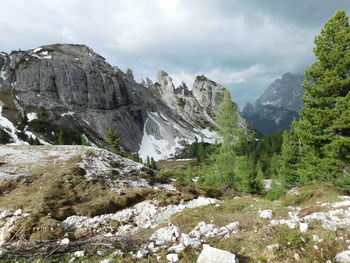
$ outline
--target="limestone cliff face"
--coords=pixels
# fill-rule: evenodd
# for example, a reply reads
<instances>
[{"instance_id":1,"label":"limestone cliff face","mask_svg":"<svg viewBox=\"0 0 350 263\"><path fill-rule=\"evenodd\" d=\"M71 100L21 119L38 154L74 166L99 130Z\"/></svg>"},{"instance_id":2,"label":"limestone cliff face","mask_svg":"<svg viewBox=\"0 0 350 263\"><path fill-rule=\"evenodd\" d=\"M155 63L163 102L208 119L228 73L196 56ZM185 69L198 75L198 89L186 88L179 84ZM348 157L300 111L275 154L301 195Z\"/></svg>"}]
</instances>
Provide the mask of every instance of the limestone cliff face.
<instances>
[{"instance_id":1,"label":"limestone cliff face","mask_svg":"<svg viewBox=\"0 0 350 263\"><path fill-rule=\"evenodd\" d=\"M0 100L3 105L2 114L10 119L16 127L19 120L29 113L35 113L45 112L50 123L54 125L80 131L86 135L92 142L99 143L106 139L106 130L110 127L119 132L123 149L129 152L140 152L145 157L154 155L158 158L162 158L176 151L183 141L190 141L196 139L213 140L215 135L210 129L215 126L214 120L224 87L202 76L198 76L191 92L185 84L175 89L171 78L166 72L160 71L157 76L157 82L153 83L149 80L144 85L134 82L131 70L126 74L117 68L110 65L90 48L84 45L55 44L24 51L17 51L10 54L0 53Z\"/></svg>"}]
</instances>

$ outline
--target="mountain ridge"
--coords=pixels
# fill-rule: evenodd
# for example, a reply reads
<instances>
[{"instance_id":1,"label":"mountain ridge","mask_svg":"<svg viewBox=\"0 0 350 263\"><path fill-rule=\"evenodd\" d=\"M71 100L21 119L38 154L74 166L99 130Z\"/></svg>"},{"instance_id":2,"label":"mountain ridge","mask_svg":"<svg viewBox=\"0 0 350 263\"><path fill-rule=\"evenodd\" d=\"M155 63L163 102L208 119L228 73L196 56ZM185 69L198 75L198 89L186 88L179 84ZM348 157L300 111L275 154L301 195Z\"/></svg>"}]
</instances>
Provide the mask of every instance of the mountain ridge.
<instances>
[{"instance_id":1,"label":"mountain ridge","mask_svg":"<svg viewBox=\"0 0 350 263\"><path fill-rule=\"evenodd\" d=\"M150 81L145 85L138 83L134 80L131 72L124 73L119 68L111 66L104 58L85 45L63 44L54 44L24 51L15 51L9 54L1 53L0 58L0 99L3 105L3 115L9 118L16 127L20 125L28 129L23 120L28 113L45 114L47 123L84 134L94 143L99 144L106 140L106 132L109 127L119 132L122 148L127 152L133 153L138 152L145 158L148 151L157 159L165 158L177 152L183 142L192 142L196 138L211 142L215 140L215 117L224 87L208 79L204 76L198 76L190 91L185 84L175 88L170 76L164 71L159 72L155 84ZM44 140L50 137L35 131L29 131ZM52 136L57 138L57 131L51 130ZM23 130L15 132L27 132ZM241 123L245 125L242 118Z\"/></svg>"}]
</instances>

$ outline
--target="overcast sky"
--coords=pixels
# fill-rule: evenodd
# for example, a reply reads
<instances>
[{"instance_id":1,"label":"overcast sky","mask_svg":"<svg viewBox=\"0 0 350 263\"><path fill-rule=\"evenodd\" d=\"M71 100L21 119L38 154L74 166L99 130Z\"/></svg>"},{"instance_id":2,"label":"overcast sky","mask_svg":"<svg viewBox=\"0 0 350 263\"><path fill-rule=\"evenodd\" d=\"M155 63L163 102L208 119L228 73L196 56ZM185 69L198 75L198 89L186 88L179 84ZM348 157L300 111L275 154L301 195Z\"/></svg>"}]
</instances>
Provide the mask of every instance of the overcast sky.
<instances>
[{"instance_id":1,"label":"overcast sky","mask_svg":"<svg viewBox=\"0 0 350 263\"><path fill-rule=\"evenodd\" d=\"M131 68L137 80L147 76L154 80L157 71L161 69L169 73L177 85L183 80L191 87L195 75L203 74L229 88L234 99L242 108L247 101L252 102L266 89L271 82L286 72L303 74L304 70L314 60L312 51L314 36L318 34L323 25L337 9L345 9L350 15L350 0L345 0L1 0L0 33L0 51L10 52L15 49L28 49L47 44L58 43L78 43L87 45L106 58L109 63L122 69Z\"/></svg>"}]
</instances>

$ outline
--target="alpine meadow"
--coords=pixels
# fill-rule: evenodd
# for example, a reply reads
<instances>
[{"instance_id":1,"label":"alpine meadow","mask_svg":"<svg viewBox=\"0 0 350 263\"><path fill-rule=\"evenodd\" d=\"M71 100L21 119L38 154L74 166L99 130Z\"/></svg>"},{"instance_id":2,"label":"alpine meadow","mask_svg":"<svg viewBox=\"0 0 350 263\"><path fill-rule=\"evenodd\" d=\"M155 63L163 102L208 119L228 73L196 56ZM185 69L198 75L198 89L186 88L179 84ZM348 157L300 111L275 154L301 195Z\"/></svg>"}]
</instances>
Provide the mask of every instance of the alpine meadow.
<instances>
[{"instance_id":1,"label":"alpine meadow","mask_svg":"<svg viewBox=\"0 0 350 263\"><path fill-rule=\"evenodd\" d=\"M20 0L3 2L0 20L0 102L0 262L75 263L156 263L350 263L350 26L349 22L350 2L346 0L267 0L263 2L256 0L192 0L130 0L70 1Z\"/></svg>"}]
</instances>

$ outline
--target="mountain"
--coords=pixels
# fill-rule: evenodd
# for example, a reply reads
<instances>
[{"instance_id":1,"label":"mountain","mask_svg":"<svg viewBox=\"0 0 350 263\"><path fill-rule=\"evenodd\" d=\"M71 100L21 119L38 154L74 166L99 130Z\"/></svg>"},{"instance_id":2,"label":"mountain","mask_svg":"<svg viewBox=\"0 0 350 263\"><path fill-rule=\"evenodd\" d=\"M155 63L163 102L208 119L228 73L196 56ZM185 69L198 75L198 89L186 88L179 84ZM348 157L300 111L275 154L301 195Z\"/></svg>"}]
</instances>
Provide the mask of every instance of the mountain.
<instances>
[{"instance_id":1,"label":"mountain","mask_svg":"<svg viewBox=\"0 0 350 263\"><path fill-rule=\"evenodd\" d=\"M1 142L22 143L26 141L33 143L46 143L80 144L83 136L93 144L102 145L107 138L107 128L111 128L119 133L123 151L130 153L139 152L142 158L149 156L159 159L168 157L180 149L183 143L197 139L211 142L216 139L214 122L224 87L202 76L197 77L191 91L184 83L179 87L175 88L169 75L161 70L158 74L156 84L149 80L143 84L137 83L133 78L133 73L129 69L126 74L119 69L108 64L104 58L85 45L55 44L24 51L15 51L10 54L0 53L0 122Z\"/></svg>"},{"instance_id":2,"label":"mountain","mask_svg":"<svg viewBox=\"0 0 350 263\"><path fill-rule=\"evenodd\" d=\"M285 73L280 79L276 79L264 92L256 101L254 105L247 103L242 112L242 116L246 119L251 126L258 131L265 134L272 133L283 130L288 129L293 119L297 118L300 110L303 104L300 98L304 95L304 90L302 87L304 76L289 73Z\"/></svg>"}]
</instances>

